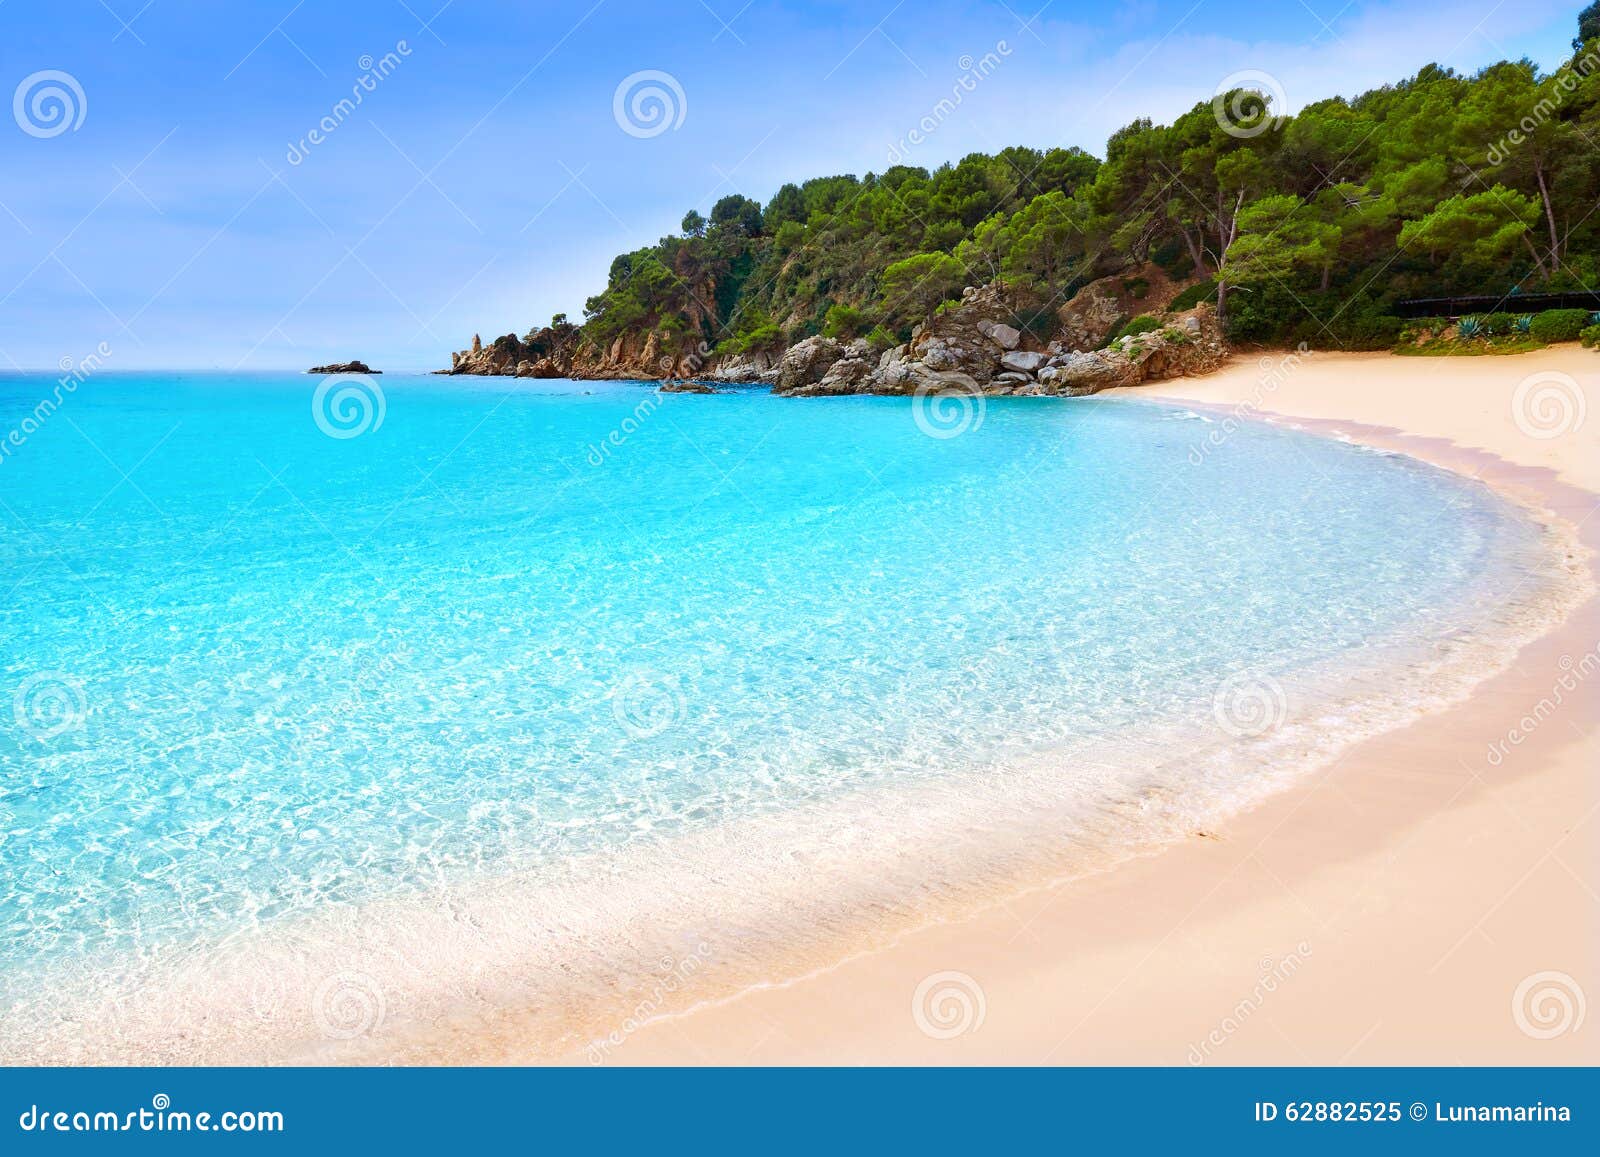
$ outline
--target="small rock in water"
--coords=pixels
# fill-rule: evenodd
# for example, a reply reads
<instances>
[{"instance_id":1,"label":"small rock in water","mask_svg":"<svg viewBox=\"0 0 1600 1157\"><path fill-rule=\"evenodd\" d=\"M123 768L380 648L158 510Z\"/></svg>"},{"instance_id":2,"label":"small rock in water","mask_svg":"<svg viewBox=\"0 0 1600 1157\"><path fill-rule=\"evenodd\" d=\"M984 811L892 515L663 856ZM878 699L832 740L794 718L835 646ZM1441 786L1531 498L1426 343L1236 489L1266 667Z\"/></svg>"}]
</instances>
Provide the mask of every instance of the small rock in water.
<instances>
[{"instance_id":1,"label":"small rock in water","mask_svg":"<svg viewBox=\"0 0 1600 1157\"><path fill-rule=\"evenodd\" d=\"M343 374L347 373L360 374L379 374L383 371L374 370L359 359L344 363L334 363L327 365L313 367L306 372L314 374Z\"/></svg>"}]
</instances>

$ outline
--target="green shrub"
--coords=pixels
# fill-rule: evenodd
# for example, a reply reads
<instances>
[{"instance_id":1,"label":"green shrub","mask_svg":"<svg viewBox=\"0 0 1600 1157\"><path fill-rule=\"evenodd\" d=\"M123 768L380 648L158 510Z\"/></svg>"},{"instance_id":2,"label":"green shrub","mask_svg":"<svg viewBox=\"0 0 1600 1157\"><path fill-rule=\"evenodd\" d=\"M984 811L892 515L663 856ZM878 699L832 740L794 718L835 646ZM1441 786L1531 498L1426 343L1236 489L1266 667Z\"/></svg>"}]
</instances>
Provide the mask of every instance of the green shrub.
<instances>
[{"instance_id":1,"label":"green shrub","mask_svg":"<svg viewBox=\"0 0 1600 1157\"><path fill-rule=\"evenodd\" d=\"M848 305L840 303L831 306L827 311L822 330L824 336L847 341L860 336L867 328L867 319L860 311Z\"/></svg>"},{"instance_id":2,"label":"green shrub","mask_svg":"<svg viewBox=\"0 0 1600 1157\"><path fill-rule=\"evenodd\" d=\"M1534 317L1530 327L1531 335L1543 341L1554 342L1577 340L1589 321L1588 311L1580 309L1559 309L1543 311Z\"/></svg>"},{"instance_id":3,"label":"green shrub","mask_svg":"<svg viewBox=\"0 0 1600 1157\"><path fill-rule=\"evenodd\" d=\"M880 352L899 344L896 336L880 324L875 326L865 335L870 347L875 351Z\"/></svg>"},{"instance_id":4,"label":"green shrub","mask_svg":"<svg viewBox=\"0 0 1600 1157\"><path fill-rule=\"evenodd\" d=\"M1194 269L1194 262L1187 249L1177 238L1171 238L1159 244L1151 253L1151 260L1158 266L1163 269L1173 278L1181 278L1186 276Z\"/></svg>"},{"instance_id":5,"label":"green shrub","mask_svg":"<svg viewBox=\"0 0 1600 1157\"><path fill-rule=\"evenodd\" d=\"M1217 288L1215 279L1206 279L1185 289L1176 296L1168 307L1168 312L1177 312L1193 308L1203 302L1215 300Z\"/></svg>"},{"instance_id":6,"label":"green shrub","mask_svg":"<svg viewBox=\"0 0 1600 1157\"><path fill-rule=\"evenodd\" d=\"M1600 347L1600 324L1594 324L1586 327L1580 332L1580 339L1584 347L1589 348Z\"/></svg>"},{"instance_id":7,"label":"green shrub","mask_svg":"<svg viewBox=\"0 0 1600 1157\"><path fill-rule=\"evenodd\" d=\"M1504 312L1494 312L1482 317L1484 331L1488 334L1494 336L1503 336L1513 332L1516 324L1516 319L1514 315Z\"/></svg>"},{"instance_id":8,"label":"green shrub","mask_svg":"<svg viewBox=\"0 0 1600 1157\"><path fill-rule=\"evenodd\" d=\"M767 323L754 328L739 339L739 348L737 352L752 352L773 350L784 343L784 334L777 324Z\"/></svg>"},{"instance_id":9,"label":"green shrub","mask_svg":"<svg viewBox=\"0 0 1600 1157\"><path fill-rule=\"evenodd\" d=\"M1404 324L1403 320L1392 315L1376 314L1359 314L1337 324L1335 330L1344 350L1380 350L1391 349L1399 342Z\"/></svg>"},{"instance_id":10,"label":"green shrub","mask_svg":"<svg viewBox=\"0 0 1600 1157\"><path fill-rule=\"evenodd\" d=\"M1149 282L1145 277L1124 278L1121 283L1123 290L1136 300L1141 300L1148 294Z\"/></svg>"},{"instance_id":11,"label":"green shrub","mask_svg":"<svg viewBox=\"0 0 1600 1157\"><path fill-rule=\"evenodd\" d=\"M1141 314L1129 320L1116 335L1116 338L1139 335L1160 329L1162 324L1158 318L1148 314Z\"/></svg>"}]
</instances>

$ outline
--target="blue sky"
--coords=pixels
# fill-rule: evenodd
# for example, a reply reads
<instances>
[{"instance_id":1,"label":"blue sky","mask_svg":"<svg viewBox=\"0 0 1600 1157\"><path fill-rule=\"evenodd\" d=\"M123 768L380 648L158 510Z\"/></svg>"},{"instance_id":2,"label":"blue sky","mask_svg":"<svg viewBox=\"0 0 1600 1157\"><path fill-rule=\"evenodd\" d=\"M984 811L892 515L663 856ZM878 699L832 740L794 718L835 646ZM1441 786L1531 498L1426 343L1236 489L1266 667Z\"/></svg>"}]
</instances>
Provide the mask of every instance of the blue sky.
<instances>
[{"instance_id":1,"label":"blue sky","mask_svg":"<svg viewBox=\"0 0 1600 1157\"><path fill-rule=\"evenodd\" d=\"M908 158L926 166L1011 144L1079 145L1098 154L1109 132L1139 115L1170 120L1241 69L1269 73L1292 111L1304 102L1397 79L1433 60L1465 69L1526 54L1548 68L1564 57L1575 23L1577 0L1352 1L1133 0L1132 4L833 0L596 0L534 4L433 0L0 0L0 94L15 97L0 124L0 369L53 367L107 345L111 367L303 368L317 361L361 357L386 370L438 368L477 331L487 338L572 312L602 285L611 256L675 230L684 212L735 190L765 200L780 183L828 173L882 171L892 148L988 53L999 62ZM671 76L672 126L620 125L613 100L623 79L648 70ZM53 86L75 109L68 126L29 99ZM325 117L336 126L315 144L307 136ZM354 111L335 110L369 76Z\"/></svg>"}]
</instances>

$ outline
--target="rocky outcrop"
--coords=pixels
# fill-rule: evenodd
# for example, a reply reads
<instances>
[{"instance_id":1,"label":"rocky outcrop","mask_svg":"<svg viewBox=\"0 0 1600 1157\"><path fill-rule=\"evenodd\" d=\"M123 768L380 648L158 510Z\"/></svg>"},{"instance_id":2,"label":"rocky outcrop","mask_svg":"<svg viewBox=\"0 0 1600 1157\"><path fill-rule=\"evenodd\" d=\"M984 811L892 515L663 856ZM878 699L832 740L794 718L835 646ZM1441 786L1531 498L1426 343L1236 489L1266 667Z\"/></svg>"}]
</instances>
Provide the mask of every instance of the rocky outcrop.
<instances>
[{"instance_id":1,"label":"rocky outcrop","mask_svg":"<svg viewBox=\"0 0 1600 1157\"><path fill-rule=\"evenodd\" d=\"M383 372L374 370L358 359L345 363L337 363L313 367L305 372L313 374L358 374L369 375L379 374Z\"/></svg>"},{"instance_id":2,"label":"rocky outcrop","mask_svg":"<svg viewBox=\"0 0 1600 1157\"><path fill-rule=\"evenodd\" d=\"M714 363L704 345L689 352L675 352L668 348L668 339L657 331L619 336L603 347L586 337L579 327L565 323L540 329L522 338L507 333L485 346L476 334L469 349L452 353L450 369L436 372L447 374L493 375L586 380L710 380L732 382L775 379L767 355L761 354Z\"/></svg>"},{"instance_id":3,"label":"rocky outcrop","mask_svg":"<svg viewBox=\"0 0 1600 1157\"><path fill-rule=\"evenodd\" d=\"M1205 373L1217 367L1228 355L1208 305L1170 317L1159 330L1118 339L1099 350L1078 351L1053 341L1046 349L1006 349L1009 344L1026 345L1032 340L1020 333L995 333L1003 326L988 315L999 306L1004 294L985 290L932 319L909 344L885 350L876 356L862 339L845 345L829 338L811 337L791 348L780 363L776 393L791 396L854 394L898 394L955 388L988 394L1085 395L1106 388L1174 376Z\"/></svg>"},{"instance_id":4,"label":"rocky outcrop","mask_svg":"<svg viewBox=\"0 0 1600 1157\"><path fill-rule=\"evenodd\" d=\"M1043 359L1044 354L1020 348L1030 341L1018 327L1015 306L1006 287L998 282L982 288L967 288L960 303L952 303L914 330L911 342L876 352L862 338L845 345L826 337L809 337L788 350L780 363L775 392L793 397L850 393L914 393L917 389L955 382L982 390L1007 368L1001 358Z\"/></svg>"},{"instance_id":5,"label":"rocky outcrop","mask_svg":"<svg viewBox=\"0 0 1600 1157\"><path fill-rule=\"evenodd\" d=\"M826 336L806 337L778 355L759 353L713 358L702 348L691 354L673 353L660 332L618 337L603 350L571 325L547 327L522 339L506 334L486 346L475 336L471 348L453 355L450 373L499 374L544 378L667 380L673 392L713 392L701 382L766 382L780 395L910 394L951 388L991 394L1075 395L1167 377L1210 372L1228 356L1209 303L1180 314L1156 315L1161 299L1170 302L1178 290L1163 276L1158 289L1136 276L1102 280L1085 287L1069 304L1074 320L1046 345L1022 326L1018 301L1002 282L965 290L961 301L950 303L913 330L911 341L883 350L862 339L845 342ZM1106 342L1098 330L1115 308L1117 325L1134 295L1162 323L1159 329ZM1115 279L1117 293L1106 288Z\"/></svg>"},{"instance_id":6,"label":"rocky outcrop","mask_svg":"<svg viewBox=\"0 0 1600 1157\"><path fill-rule=\"evenodd\" d=\"M819 385L828 372L843 355L844 349L836 339L819 336L813 336L802 340L785 351L778 363L775 381L776 392L782 394L795 394Z\"/></svg>"},{"instance_id":7,"label":"rocky outcrop","mask_svg":"<svg viewBox=\"0 0 1600 1157\"><path fill-rule=\"evenodd\" d=\"M1166 378L1207 373L1219 367L1229 352L1217 329L1212 308L1206 305L1171 317L1161 329L1142 334L1118 338L1104 349L1089 351L1063 351L1052 356L1038 372L1038 381L1046 393L1079 396L1115 386L1126 386Z\"/></svg>"},{"instance_id":8,"label":"rocky outcrop","mask_svg":"<svg viewBox=\"0 0 1600 1157\"><path fill-rule=\"evenodd\" d=\"M1138 314L1162 312L1188 283L1171 279L1161 267L1151 263L1090 282L1057 310L1057 330L1054 338L1066 349L1083 351L1098 349L1127 321Z\"/></svg>"},{"instance_id":9,"label":"rocky outcrop","mask_svg":"<svg viewBox=\"0 0 1600 1157\"><path fill-rule=\"evenodd\" d=\"M614 357L585 338L579 327L564 323L539 329L523 338L508 333L485 345L476 334L469 349L453 353L448 374L497 375L547 379L558 378L601 379L628 378L652 379L661 377L665 371L658 365L644 365L644 358L656 354L655 350L626 351L627 358Z\"/></svg>"},{"instance_id":10,"label":"rocky outcrop","mask_svg":"<svg viewBox=\"0 0 1600 1157\"><path fill-rule=\"evenodd\" d=\"M730 356L707 367L699 369L696 375L700 380L723 383L756 383L775 384L778 377L778 357L764 352Z\"/></svg>"}]
</instances>

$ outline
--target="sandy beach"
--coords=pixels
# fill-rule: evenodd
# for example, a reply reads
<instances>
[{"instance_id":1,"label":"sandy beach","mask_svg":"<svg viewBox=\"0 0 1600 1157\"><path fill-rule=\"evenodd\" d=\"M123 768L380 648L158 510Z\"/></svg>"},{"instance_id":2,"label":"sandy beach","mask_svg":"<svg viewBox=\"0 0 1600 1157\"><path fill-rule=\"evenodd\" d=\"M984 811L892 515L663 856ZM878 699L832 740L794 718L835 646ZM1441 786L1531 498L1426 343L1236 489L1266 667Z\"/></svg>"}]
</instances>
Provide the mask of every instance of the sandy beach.
<instances>
[{"instance_id":1,"label":"sandy beach","mask_svg":"<svg viewBox=\"0 0 1600 1157\"><path fill-rule=\"evenodd\" d=\"M610 1063L750 1063L1557 1064L1600 1062L1600 1028L1584 1022L1587 1000L1600 994L1595 928L1600 916L1600 793L1597 721L1600 607L1592 598L1558 629L1523 649L1510 669L1480 684L1468 702L1352 748L1341 760L1218 829L1098 876L1025 891L970 918L925 928L818 973L638 1026ZM1572 346L1510 357L1404 358L1383 354L1241 355L1217 374L1121 392L1190 402L1215 418L1270 419L1403 452L1481 480L1549 518L1567 521L1591 551L1600 546L1600 405L1600 355Z\"/></svg>"}]
</instances>

